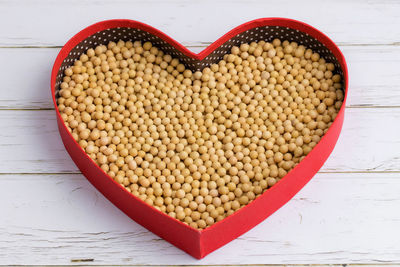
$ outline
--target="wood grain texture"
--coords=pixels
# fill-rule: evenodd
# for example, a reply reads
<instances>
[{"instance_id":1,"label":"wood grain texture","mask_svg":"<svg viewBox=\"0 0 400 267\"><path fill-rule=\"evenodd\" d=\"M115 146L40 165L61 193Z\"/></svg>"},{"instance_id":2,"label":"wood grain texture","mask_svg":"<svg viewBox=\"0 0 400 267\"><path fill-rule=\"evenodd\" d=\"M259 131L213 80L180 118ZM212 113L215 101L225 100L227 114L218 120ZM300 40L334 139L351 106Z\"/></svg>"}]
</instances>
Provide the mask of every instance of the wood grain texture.
<instances>
[{"instance_id":1,"label":"wood grain texture","mask_svg":"<svg viewBox=\"0 0 400 267\"><path fill-rule=\"evenodd\" d=\"M394 211L400 206L400 181L397 174L317 174L310 183L285 206L252 230L203 259L198 261L143 228L131 220L104 198L82 175L66 174L62 175L0 175L1 211L8 216L0 217L0 264L68 264L85 260L93 264L202 264L270 264L313 263L317 262L330 263L400 263L400 240L396 237L400 232L399 228L400 214Z\"/></svg>"},{"instance_id":2,"label":"wood grain texture","mask_svg":"<svg viewBox=\"0 0 400 267\"><path fill-rule=\"evenodd\" d=\"M156 266L175 265L236 266L400 266L400 134L400 67L400 30L400 2L395 0L346 1L290 0L275 1L251 0L194 1L176 0L115 0L74 0L56 1L44 0L0 1L0 107L0 265L59 265ZM340 46L348 62L350 78L348 105L343 131L334 151L322 169L302 191L284 207L249 232L199 261L192 258L131 220L109 202L81 175L63 147L57 131L49 88L51 67L60 48L71 37L84 27L101 20L115 18L136 19L158 28L197 53L228 31L242 23L260 17L286 17L301 20L321 30Z\"/></svg>"},{"instance_id":3,"label":"wood grain texture","mask_svg":"<svg viewBox=\"0 0 400 267\"><path fill-rule=\"evenodd\" d=\"M400 46L342 46L341 48L348 62L350 82L349 89L348 106L352 107L365 106L375 106L379 107L390 106L400 107L400 67ZM0 90L0 109L46 109L53 108L50 91L50 74L53 63L60 48L45 48L41 49L29 48L16 49L10 48L4 48L0 50L0 62L6 62L9 64L0 64L0 73L7 73L8 77L4 80ZM9 72L10 69L20 70L17 72Z\"/></svg>"},{"instance_id":4,"label":"wood grain texture","mask_svg":"<svg viewBox=\"0 0 400 267\"><path fill-rule=\"evenodd\" d=\"M386 171L393 172L400 172L400 123L400 108L350 108L346 111L344 126L336 148L321 170L325 172L365 172L369 171L378 172ZM55 114L54 110L43 110L39 111L29 110L1 110L0 115L0 124L5 126L0 133L0 173L75 173L79 171L70 158L62 144L56 125Z\"/></svg>"},{"instance_id":5,"label":"wood grain texture","mask_svg":"<svg viewBox=\"0 0 400 267\"><path fill-rule=\"evenodd\" d=\"M223 34L242 23L259 17L286 17L303 21L316 27L341 44L390 44L397 43L400 39L400 30L398 32L400 3L394 0L375 1L365 1L361 0L351 1L340 0L332 2L328 1L309 0L297 1L285 0L277 2L255 0L245 1L220 1L208 0L199 2L182 0L164 1L155 0L147 1L140 0L132 1L106 1L102 0L84 1L15 1L10 0L1 2L0 30L0 46L59 46L64 44L68 38L83 28L98 21L113 18L125 18L138 20L156 27L180 41L186 44L214 41Z\"/></svg>"}]
</instances>

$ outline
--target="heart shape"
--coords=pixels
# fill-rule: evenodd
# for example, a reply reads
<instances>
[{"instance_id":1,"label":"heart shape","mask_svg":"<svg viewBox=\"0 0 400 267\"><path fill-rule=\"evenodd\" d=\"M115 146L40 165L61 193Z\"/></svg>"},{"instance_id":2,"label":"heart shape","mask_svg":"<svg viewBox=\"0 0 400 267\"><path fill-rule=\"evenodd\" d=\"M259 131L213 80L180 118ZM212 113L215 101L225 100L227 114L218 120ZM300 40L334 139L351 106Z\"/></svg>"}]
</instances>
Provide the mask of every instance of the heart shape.
<instances>
[{"instance_id":1,"label":"heart shape","mask_svg":"<svg viewBox=\"0 0 400 267\"><path fill-rule=\"evenodd\" d=\"M244 233L262 221L289 201L314 175L321 167L333 149L335 145L342 127L344 116L344 109L347 96L348 78L346 62L338 47L324 34L310 26L298 21L281 18L262 18L241 25L230 31L197 55L163 33L152 27L136 21L128 20L112 20L100 22L88 27L72 37L60 51L53 66L51 81L52 96L57 115L57 121L60 134L66 149L77 166L91 183L105 196L120 209L139 224L196 258L201 258ZM115 40L132 40L151 41L154 45L183 62L189 69L198 70L218 61L229 52L232 46L262 40L269 41L275 38L279 38L291 41L295 41L319 53L326 59L334 63L341 72L344 79L345 93L343 104L335 120L320 141L302 161L275 185L253 201L230 216L203 230L197 230L163 213L132 195L105 173L85 152L74 139L64 123L57 106L56 97L58 89L63 77L63 73L66 68L72 65L75 60L88 49Z\"/></svg>"}]
</instances>

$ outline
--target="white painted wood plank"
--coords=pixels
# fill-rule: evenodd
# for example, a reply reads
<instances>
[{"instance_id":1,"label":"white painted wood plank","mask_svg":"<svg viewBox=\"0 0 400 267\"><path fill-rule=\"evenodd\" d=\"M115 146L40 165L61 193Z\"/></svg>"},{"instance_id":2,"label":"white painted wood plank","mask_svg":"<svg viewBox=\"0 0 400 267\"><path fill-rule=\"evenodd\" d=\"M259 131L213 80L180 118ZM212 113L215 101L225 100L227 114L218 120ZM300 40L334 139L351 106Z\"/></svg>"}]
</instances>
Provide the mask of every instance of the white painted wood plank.
<instances>
[{"instance_id":1,"label":"white painted wood plank","mask_svg":"<svg viewBox=\"0 0 400 267\"><path fill-rule=\"evenodd\" d=\"M0 50L0 62L4 63L0 65L0 71L2 79L2 85L0 88L0 109L44 109L53 108L50 87L51 70L59 49L28 49L24 48L20 49L4 48Z\"/></svg>"},{"instance_id":2,"label":"white painted wood plank","mask_svg":"<svg viewBox=\"0 0 400 267\"><path fill-rule=\"evenodd\" d=\"M400 106L400 67L400 46L352 46L350 47L340 47L346 59L349 73L349 85L348 106Z\"/></svg>"},{"instance_id":3,"label":"white painted wood plank","mask_svg":"<svg viewBox=\"0 0 400 267\"><path fill-rule=\"evenodd\" d=\"M0 123L1 127L0 136L0 173L42 173L77 172L78 170L67 153L63 145L57 129L55 113L54 110L30 111L2 110L0 113Z\"/></svg>"},{"instance_id":4,"label":"white painted wood plank","mask_svg":"<svg viewBox=\"0 0 400 267\"><path fill-rule=\"evenodd\" d=\"M341 48L348 62L350 81L348 102L348 106L400 106L400 63L400 46L345 46ZM46 48L40 49L25 48L19 49L4 48L0 50L0 62L7 62L7 64L0 64L0 71L4 76L0 90L0 109L45 109L53 107L50 91L50 74L53 63L59 49Z\"/></svg>"},{"instance_id":5,"label":"white painted wood plank","mask_svg":"<svg viewBox=\"0 0 400 267\"><path fill-rule=\"evenodd\" d=\"M208 0L199 2L178 0L168 1L148 0L130 1L51 1L9 1L1 1L0 32L0 46L46 46L63 45L67 39L85 27L99 21L112 18L124 18L133 19L147 23L163 31L182 43L212 42L232 28L252 19L263 17L288 17L306 22L326 33L335 41L342 44L385 44L398 42L400 38L400 32L397 27L400 23L400 2L392 0L381 1L377 0L371 1L322 1L314 0L294 1L286 0L276 3L260 0L244 1L218 1Z\"/></svg>"},{"instance_id":6,"label":"white painted wood plank","mask_svg":"<svg viewBox=\"0 0 400 267\"><path fill-rule=\"evenodd\" d=\"M0 264L70 264L81 259L88 260L80 264L171 264L175 265L184 264L249 264L372 263L400 263L400 232L399 227L400 215L397 211L400 205L400 174L361 174L317 174L313 179L295 198L265 221L241 237L199 261L192 258L133 222L110 203L99 193L80 175L0 175L0 191L1 211L5 216L0 216Z\"/></svg>"},{"instance_id":7,"label":"white painted wood plank","mask_svg":"<svg viewBox=\"0 0 400 267\"><path fill-rule=\"evenodd\" d=\"M400 171L400 123L400 108L348 108L345 118L344 128L334 151L321 170L327 172L335 172ZM54 110L35 111L27 110L20 111L12 110L1 110L0 115L0 124L2 128L0 132L0 173L44 173L79 172L65 150L57 130Z\"/></svg>"}]
</instances>

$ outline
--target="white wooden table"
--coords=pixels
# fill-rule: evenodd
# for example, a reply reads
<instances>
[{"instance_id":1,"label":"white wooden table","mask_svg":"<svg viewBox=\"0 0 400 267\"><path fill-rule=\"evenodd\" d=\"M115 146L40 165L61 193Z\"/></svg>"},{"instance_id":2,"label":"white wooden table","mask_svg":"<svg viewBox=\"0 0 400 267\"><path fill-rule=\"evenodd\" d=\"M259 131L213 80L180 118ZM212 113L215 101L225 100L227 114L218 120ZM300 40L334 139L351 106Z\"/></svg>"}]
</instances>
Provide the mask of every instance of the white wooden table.
<instances>
[{"instance_id":1,"label":"white wooden table","mask_svg":"<svg viewBox=\"0 0 400 267\"><path fill-rule=\"evenodd\" d=\"M25 1L0 1L0 239L0 264L43 265L252 265L276 264L280 265L303 264L400 264L400 7L400 2L395 0L339 1L269 1L257 0L247 1L132 1ZM334 152L319 173L294 199L265 221L239 238L201 260L196 260L133 222L94 189L80 173L64 149L57 130L49 85L51 67L60 48L70 37L83 28L97 21L113 18L127 18L142 21L158 28L194 50L199 51L230 29L244 22L255 18L272 16L298 19L317 27L339 44L348 62L350 75L349 98L343 131Z\"/></svg>"}]
</instances>

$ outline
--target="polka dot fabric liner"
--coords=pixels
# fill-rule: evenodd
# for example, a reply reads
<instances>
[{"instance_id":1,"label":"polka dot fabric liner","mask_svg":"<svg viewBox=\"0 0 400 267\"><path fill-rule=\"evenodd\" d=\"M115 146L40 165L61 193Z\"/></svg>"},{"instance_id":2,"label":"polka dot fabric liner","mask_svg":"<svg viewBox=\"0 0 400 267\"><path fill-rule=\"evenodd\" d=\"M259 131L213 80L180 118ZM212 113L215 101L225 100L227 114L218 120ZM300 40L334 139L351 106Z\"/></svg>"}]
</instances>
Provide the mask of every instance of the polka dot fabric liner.
<instances>
[{"instance_id":1,"label":"polka dot fabric liner","mask_svg":"<svg viewBox=\"0 0 400 267\"><path fill-rule=\"evenodd\" d=\"M273 39L278 38L282 40L294 41L320 54L326 61L334 64L338 74L343 74L339 63L330 50L318 41L309 35L300 31L286 27L276 26L264 26L247 30L237 35L226 42L201 61L196 59L190 58L185 55L170 44L160 38L142 30L131 28L121 27L108 29L98 32L84 40L75 47L64 60L57 75L56 84L56 93L63 78L65 69L73 65L78 58L90 48L109 43L111 41L116 42L120 40L129 41L140 41L144 42L149 41L155 46L160 49L165 53L179 59L185 66L193 71L201 70L206 67L221 60L225 54L229 54L232 46L238 46L243 43L257 42L262 40L271 42Z\"/></svg>"}]
</instances>

